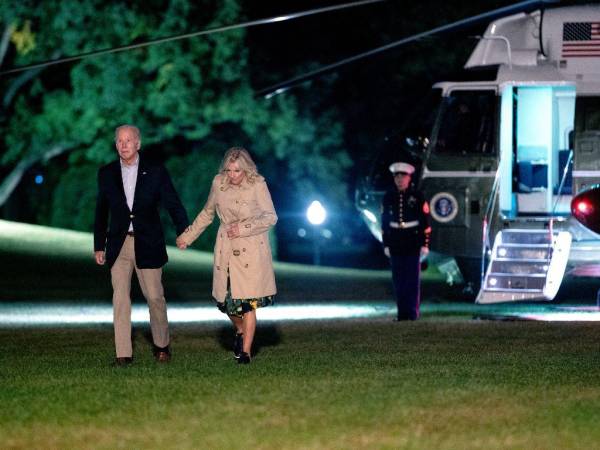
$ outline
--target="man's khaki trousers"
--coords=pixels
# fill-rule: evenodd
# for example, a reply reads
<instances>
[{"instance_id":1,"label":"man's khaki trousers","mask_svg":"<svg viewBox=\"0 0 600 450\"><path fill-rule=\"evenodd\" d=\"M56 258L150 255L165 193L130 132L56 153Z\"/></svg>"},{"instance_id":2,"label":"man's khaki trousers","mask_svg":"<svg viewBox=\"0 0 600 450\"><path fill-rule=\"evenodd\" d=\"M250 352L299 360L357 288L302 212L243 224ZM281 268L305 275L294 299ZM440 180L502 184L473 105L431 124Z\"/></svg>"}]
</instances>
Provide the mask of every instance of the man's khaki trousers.
<instances>
[{"instance_id":1,"label":"man's khaki trousers","mask_svg":"<svg viewBox=\"0 0 600 450\"><path fill-rule=\"evenodd\" d=\"M113 307L116 357L132 357L133 353L131 334L131 299L130 295L132 274L135 269L140 286L149 308L151 330L154 344L158 347L163 348L169 345L169 334L166 303L161 279L162 273L162 268L154 269L139 269L135 264L134 237L128 235L114 264L111 269L111 276L113 288Z\"/></svg>"}]
</instances>

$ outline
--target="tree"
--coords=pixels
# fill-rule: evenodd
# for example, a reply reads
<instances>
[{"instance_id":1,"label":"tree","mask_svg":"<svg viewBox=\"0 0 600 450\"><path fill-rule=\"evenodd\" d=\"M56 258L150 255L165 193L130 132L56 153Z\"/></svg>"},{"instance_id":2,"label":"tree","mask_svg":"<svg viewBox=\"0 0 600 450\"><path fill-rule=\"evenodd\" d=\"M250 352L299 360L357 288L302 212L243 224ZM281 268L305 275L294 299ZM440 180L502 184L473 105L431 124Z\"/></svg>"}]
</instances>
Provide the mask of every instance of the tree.
<instances>
[{"instance_id":1,"label":"tree","mask_svg":"<svg viewBox=\"0 0 600 450\"><path fill-rule=\"evenodd\" d=\"M269 102L255 98L250 82L244 29L170 42L125 52L114 53L0 78L4 94L0 125L4 140L0 145L0 170L8 174L0 188L0 207L3 188L5 199L26 170L33 165L46 163L53 158L46 170L61 173L46 187L51 207L39 209L36 220L40 223L85 230L91 229L91 192L95 192L95 172L98 166L115 158L112 129L123 123L135 123L143 132L143 146L165 160L192 216L201 208L199 194L215 175L217 159L228 146L242 144L252 151L274 190L299 199L334 177L341 182L332 194L342 201L345 196L344 169L351 163L341 144L342 128L333 113L300 108L295 98L289 96ZM234 0L172 0L166 7L162 1L105 2L98 0L67 0L56 2L16 1L0 2L0 28L4 30L0 50L1 67L25 64L235 23L242 19L240 5Z\"/></svg>"}]
</instances>

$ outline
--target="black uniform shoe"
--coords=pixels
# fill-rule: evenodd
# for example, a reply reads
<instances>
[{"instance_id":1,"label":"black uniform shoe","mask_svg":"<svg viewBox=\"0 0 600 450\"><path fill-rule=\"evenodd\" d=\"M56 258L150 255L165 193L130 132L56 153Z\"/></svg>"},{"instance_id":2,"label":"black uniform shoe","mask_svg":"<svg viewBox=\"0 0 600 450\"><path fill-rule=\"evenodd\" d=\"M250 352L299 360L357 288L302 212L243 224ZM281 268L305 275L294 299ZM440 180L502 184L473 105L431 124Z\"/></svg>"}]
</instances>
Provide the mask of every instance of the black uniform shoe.
<instances>
[{"instance_id":1,"label":"black uniform shoe","mask_svg":"<svg viewBox=\"0 0 600 450\"><path fill-rule=\"evenodd\" d=\"M239 359L242 352L243 344L243 334L241 333L236 333L234 340L233 348L234 354L235 359Z\"/></svg>"},{"instance_id":2,"label":"black uniform shoe","mask_svg":"<svg viewBox=\"0 0 600 450\"><path fill-rule=\"evenodd\" d=\"M241 352L241 353L237 361L239 365L240 364L249 364L251 361L251 359L249 354L245 352Z\"/></svg>"}]
</instances>

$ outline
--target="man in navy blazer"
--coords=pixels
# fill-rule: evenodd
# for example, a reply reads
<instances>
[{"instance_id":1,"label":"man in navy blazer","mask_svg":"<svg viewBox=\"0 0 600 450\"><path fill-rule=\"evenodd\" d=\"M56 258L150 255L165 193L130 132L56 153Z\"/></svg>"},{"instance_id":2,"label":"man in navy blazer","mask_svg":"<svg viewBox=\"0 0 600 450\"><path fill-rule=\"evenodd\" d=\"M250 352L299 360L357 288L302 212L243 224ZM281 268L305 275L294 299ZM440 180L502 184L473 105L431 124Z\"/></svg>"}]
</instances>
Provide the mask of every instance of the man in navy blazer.
<instances>
[{"instance_id":1,"label":"man in navy blazer","mask_svg":"<svg viewBox=\"0 0 600 450\"><path fill-rule=\"evenodd\" d=\"M141 146L140 130L132 125L122 125L115 130L115 143L120 159L102 167L98 173L98 190L94 229L94 247L96 264L110 266L113 289L113 305L116 357L115 364L121 366L130 364L133 360L131 336L131 300L130 295L132 274L135 269L142 292L148 303L156 359L161 362L170 361L169 336L166 303L161 279L163 267L168 260L164 236L158 209L163 206L169 214L179 235L189 226L187 214L177 194L167 171L163 165L149 162L138 153Z\"/></svg>"}]
</instances>

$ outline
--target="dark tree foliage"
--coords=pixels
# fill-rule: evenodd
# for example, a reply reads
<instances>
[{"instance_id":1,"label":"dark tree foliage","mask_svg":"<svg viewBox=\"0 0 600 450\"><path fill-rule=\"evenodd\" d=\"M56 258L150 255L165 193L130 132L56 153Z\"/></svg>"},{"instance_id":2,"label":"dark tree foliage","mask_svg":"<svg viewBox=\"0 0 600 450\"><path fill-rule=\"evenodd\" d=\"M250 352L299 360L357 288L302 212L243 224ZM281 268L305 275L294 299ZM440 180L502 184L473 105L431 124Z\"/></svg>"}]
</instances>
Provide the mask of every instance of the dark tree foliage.
<instances>
[{"instance_id":1,"label":"dark tree foliage","mask_svg":"<svg viewBox=\"0 0 600 450\"><path fill-rule=\"evenodd\" d=\"M268 101L255 97L249 78L246 30L236 30L95 57L0 78L4 94L0 120L0 130L4 138L0 144L0 173L8 176L20 163L25 174L30 167L39 167L46 175L43 194L31 197L44 205L20 205L15 212L30 211L30 220L42 224L85 230L91 229L97 167L115 158L114 128L123 123L135 123L142 131L142 148L147 154L165 161L192 218L202 206L222 153L231 145L245 145L254 155L272 190L285 192L286 202L300 201L332 176L340 180L339 188L330 189L331 196L341 203L345 198L344 170L351 163L341 144L342 127L332 112L315 114L308 108L301 107L292 95ZM244 17L237 1L130 1L66 0L58 2L10 1L0 3L0 26L7 40L1 61L4 68L237 23ZM201 240L206 249L210 238Z\"/></svg>"}]
</instances>

